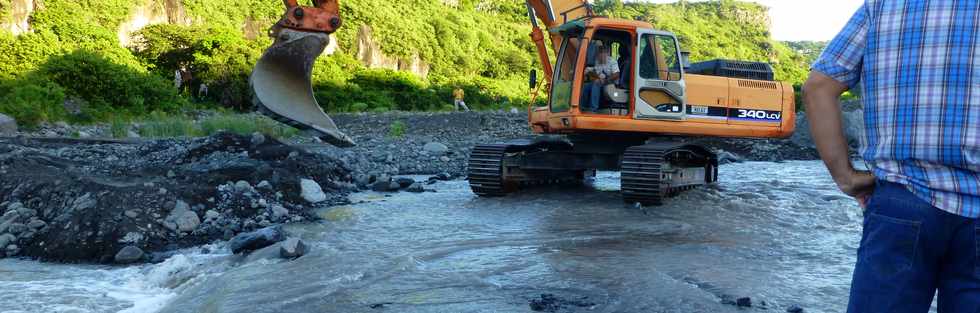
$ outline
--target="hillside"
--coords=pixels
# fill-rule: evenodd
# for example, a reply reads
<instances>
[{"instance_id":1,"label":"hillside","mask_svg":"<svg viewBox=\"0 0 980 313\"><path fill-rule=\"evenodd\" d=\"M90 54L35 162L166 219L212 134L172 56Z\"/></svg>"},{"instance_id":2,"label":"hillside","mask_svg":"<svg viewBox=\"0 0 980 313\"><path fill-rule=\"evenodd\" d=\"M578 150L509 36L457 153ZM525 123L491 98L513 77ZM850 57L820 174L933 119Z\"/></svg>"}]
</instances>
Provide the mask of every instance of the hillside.
<instances>
[{"instance_id":1,"label":"hillside","mask_svg":"<svg viewBox=\"0 0 980 313\"><path fill-rule=\"evenodd\" d=\"M247 79L250 69L270 41L264 33L282 11L280 0L229 0L0 0L0 67L0 113L10 114L29 127L43 121L89 122L140 116L156 111L178 113L188 108L220 106L247 111L250 107ZM467 103L479 109L523 107L529 100L526 84L528 70L536 67L523 2L509 0L341 0L344 27L334 35L335 41L315 66L314 87L318 99L328 111L446 110L452 88L461 87L467 91ZM652 5L607 0L597 3L601 15L648 20L657 27L676 32L695 61L720 57L773 62L779 79L800 83L809 58L781 42L770 40L767 10L759 5L728 1ZM173 72L183 66L193 74L192 85L179 91L173 89ZM202 82L210 86L207 96L196 97L196 86Z\"/></svg>"},{"instance_id":2,"label":"hillside","mask_svg":"<svg viewBox=\"0 0 980 313\"><path fill-rule=\"evenodd\" d=\"M782 42L771 39L770 28L771 21L766 7L753 3L728 0L700 2L681 1L669 4L651 4L639 2L624 3L620 0L598 0L596 7L599 14L626 19L640 19L650 22L656 28L674 32L679 38L682 48L691 51L691 62L722 58L767 62L774 66L777 80L789 81L798 84L804 80L808 67L808 59Z\"/></svg>"}]
</instances>

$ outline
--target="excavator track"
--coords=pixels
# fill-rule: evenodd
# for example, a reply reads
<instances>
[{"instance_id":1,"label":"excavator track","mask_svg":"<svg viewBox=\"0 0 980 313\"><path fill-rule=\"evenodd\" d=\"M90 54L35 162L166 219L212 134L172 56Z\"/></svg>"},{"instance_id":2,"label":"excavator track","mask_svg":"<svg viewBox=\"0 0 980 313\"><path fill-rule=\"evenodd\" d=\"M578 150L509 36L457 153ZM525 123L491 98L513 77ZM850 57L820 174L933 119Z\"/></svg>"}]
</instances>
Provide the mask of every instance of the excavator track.
<instances>
[{"instance_id":1,"label":"excavator track","mask_svg":"<svg viewBox=\"0 0 980 313\"><path fill-rule=\"evenodd\" d=\"M630 148L624 153L621 168L621 191L624 201L629 202L638 202L645 205L651 204L656 205L662 204L668 190L662 183L662 166L664 162L664 150L651 147L639 146Z\"/></svg>"},{"instance_id":2,"label":"excavator track","mask_svg":"<svg viewBox=\"0 0 980 313\"><path fill-rule=\"evenodd\" d=\"M631 203L639 203L643 205L659 205L663 204L664 199L680 192L717 181L717 162L714 155L697 147L662 144L651 144L640 146L631 147L624 152L621 167L621 191L624 201Z\"/></svg>"},{"instance_id":3,"label":"excavator track","mask_svg":"<svg viewBox=\"0 0 980 313\"><path fill-rule=\"evenodd\" d=\"M473 149L469 158L467 174L470 186L473 192L480 196L503 196L508 192L503 173L503 163L508 144L483 144L477 146Z\"/></svg>"}]
</instances>

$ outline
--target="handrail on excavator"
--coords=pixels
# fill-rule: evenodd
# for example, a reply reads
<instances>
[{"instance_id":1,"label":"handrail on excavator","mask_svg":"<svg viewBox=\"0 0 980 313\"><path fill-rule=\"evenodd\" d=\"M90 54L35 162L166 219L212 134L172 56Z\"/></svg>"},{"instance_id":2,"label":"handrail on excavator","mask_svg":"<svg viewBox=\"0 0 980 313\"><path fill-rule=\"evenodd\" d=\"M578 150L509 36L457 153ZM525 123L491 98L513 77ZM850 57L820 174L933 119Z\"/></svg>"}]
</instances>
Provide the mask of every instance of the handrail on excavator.
<instances>
[{"instance_id":1,"label":"handrail on excavator","mask_svg":"<svg viewBox=\"0 0 980 313\"><path fill-rule=\"evenodd\" d=\"M570 12L583 8L587 9L586 10L586 14L582 16L577 17L573 20L584 19L588 18L595 17L594 9L592 4L584 1L581 5L571 8L560 13L563 18L563 23L569 23L567 16Z\"/></svg>"}]
</instances>

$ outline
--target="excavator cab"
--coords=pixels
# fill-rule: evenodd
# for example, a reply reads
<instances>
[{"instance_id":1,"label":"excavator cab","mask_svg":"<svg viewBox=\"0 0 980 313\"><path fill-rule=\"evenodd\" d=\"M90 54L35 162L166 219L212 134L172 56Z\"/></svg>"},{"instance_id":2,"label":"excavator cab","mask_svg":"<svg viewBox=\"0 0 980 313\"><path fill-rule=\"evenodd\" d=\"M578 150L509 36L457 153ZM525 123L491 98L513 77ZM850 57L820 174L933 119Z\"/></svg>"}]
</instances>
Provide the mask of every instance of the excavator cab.
<instances>
[{"instance_id":1,"label":"excavator cab","mask_svg":"<svg viewBox=\"0 0 980 313\"><path fill-rule=\"evenodd\" d=\"M672 33L646 28L640 28L604 18L594 18L589 21L597 25L571 22L563 26L561 32L562 38L555 69L549 106L551 115L565 113L572 115L667 120L683 120L686 112L685 85L681 51L677 39ZM597 60L601 48L610 52L608 62L615 62L619 76L612 80L602 80L594 74L594 68L606 60ZM600 84L597 111L584 110L592 105L594 85Z\"/></svg>"}]
</instances>

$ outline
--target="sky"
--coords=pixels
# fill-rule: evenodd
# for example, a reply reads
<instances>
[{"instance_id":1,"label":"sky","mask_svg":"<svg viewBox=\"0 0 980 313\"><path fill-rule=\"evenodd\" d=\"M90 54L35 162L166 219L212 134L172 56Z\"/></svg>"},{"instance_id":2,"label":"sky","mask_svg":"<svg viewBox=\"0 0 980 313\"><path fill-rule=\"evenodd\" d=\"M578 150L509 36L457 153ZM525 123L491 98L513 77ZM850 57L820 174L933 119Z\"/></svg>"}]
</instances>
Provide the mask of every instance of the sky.
<instances>
[{"instance_id":1,"label":"sky","mask_svg":"<svg viewBox=\"0 0 980 313\"><path fill-rule=\"evenodd\" d=\"M862 4L864 0L822 0L818 1L810 0L746 0L770 7L770 15L772 19L772 35L774 39L784 41L796 41L807 40L824 41L832 39L843 27L857 9ZM677 2L676 0L644 0L648 2L661 3Z\"/></svg>"}]
</instances>

